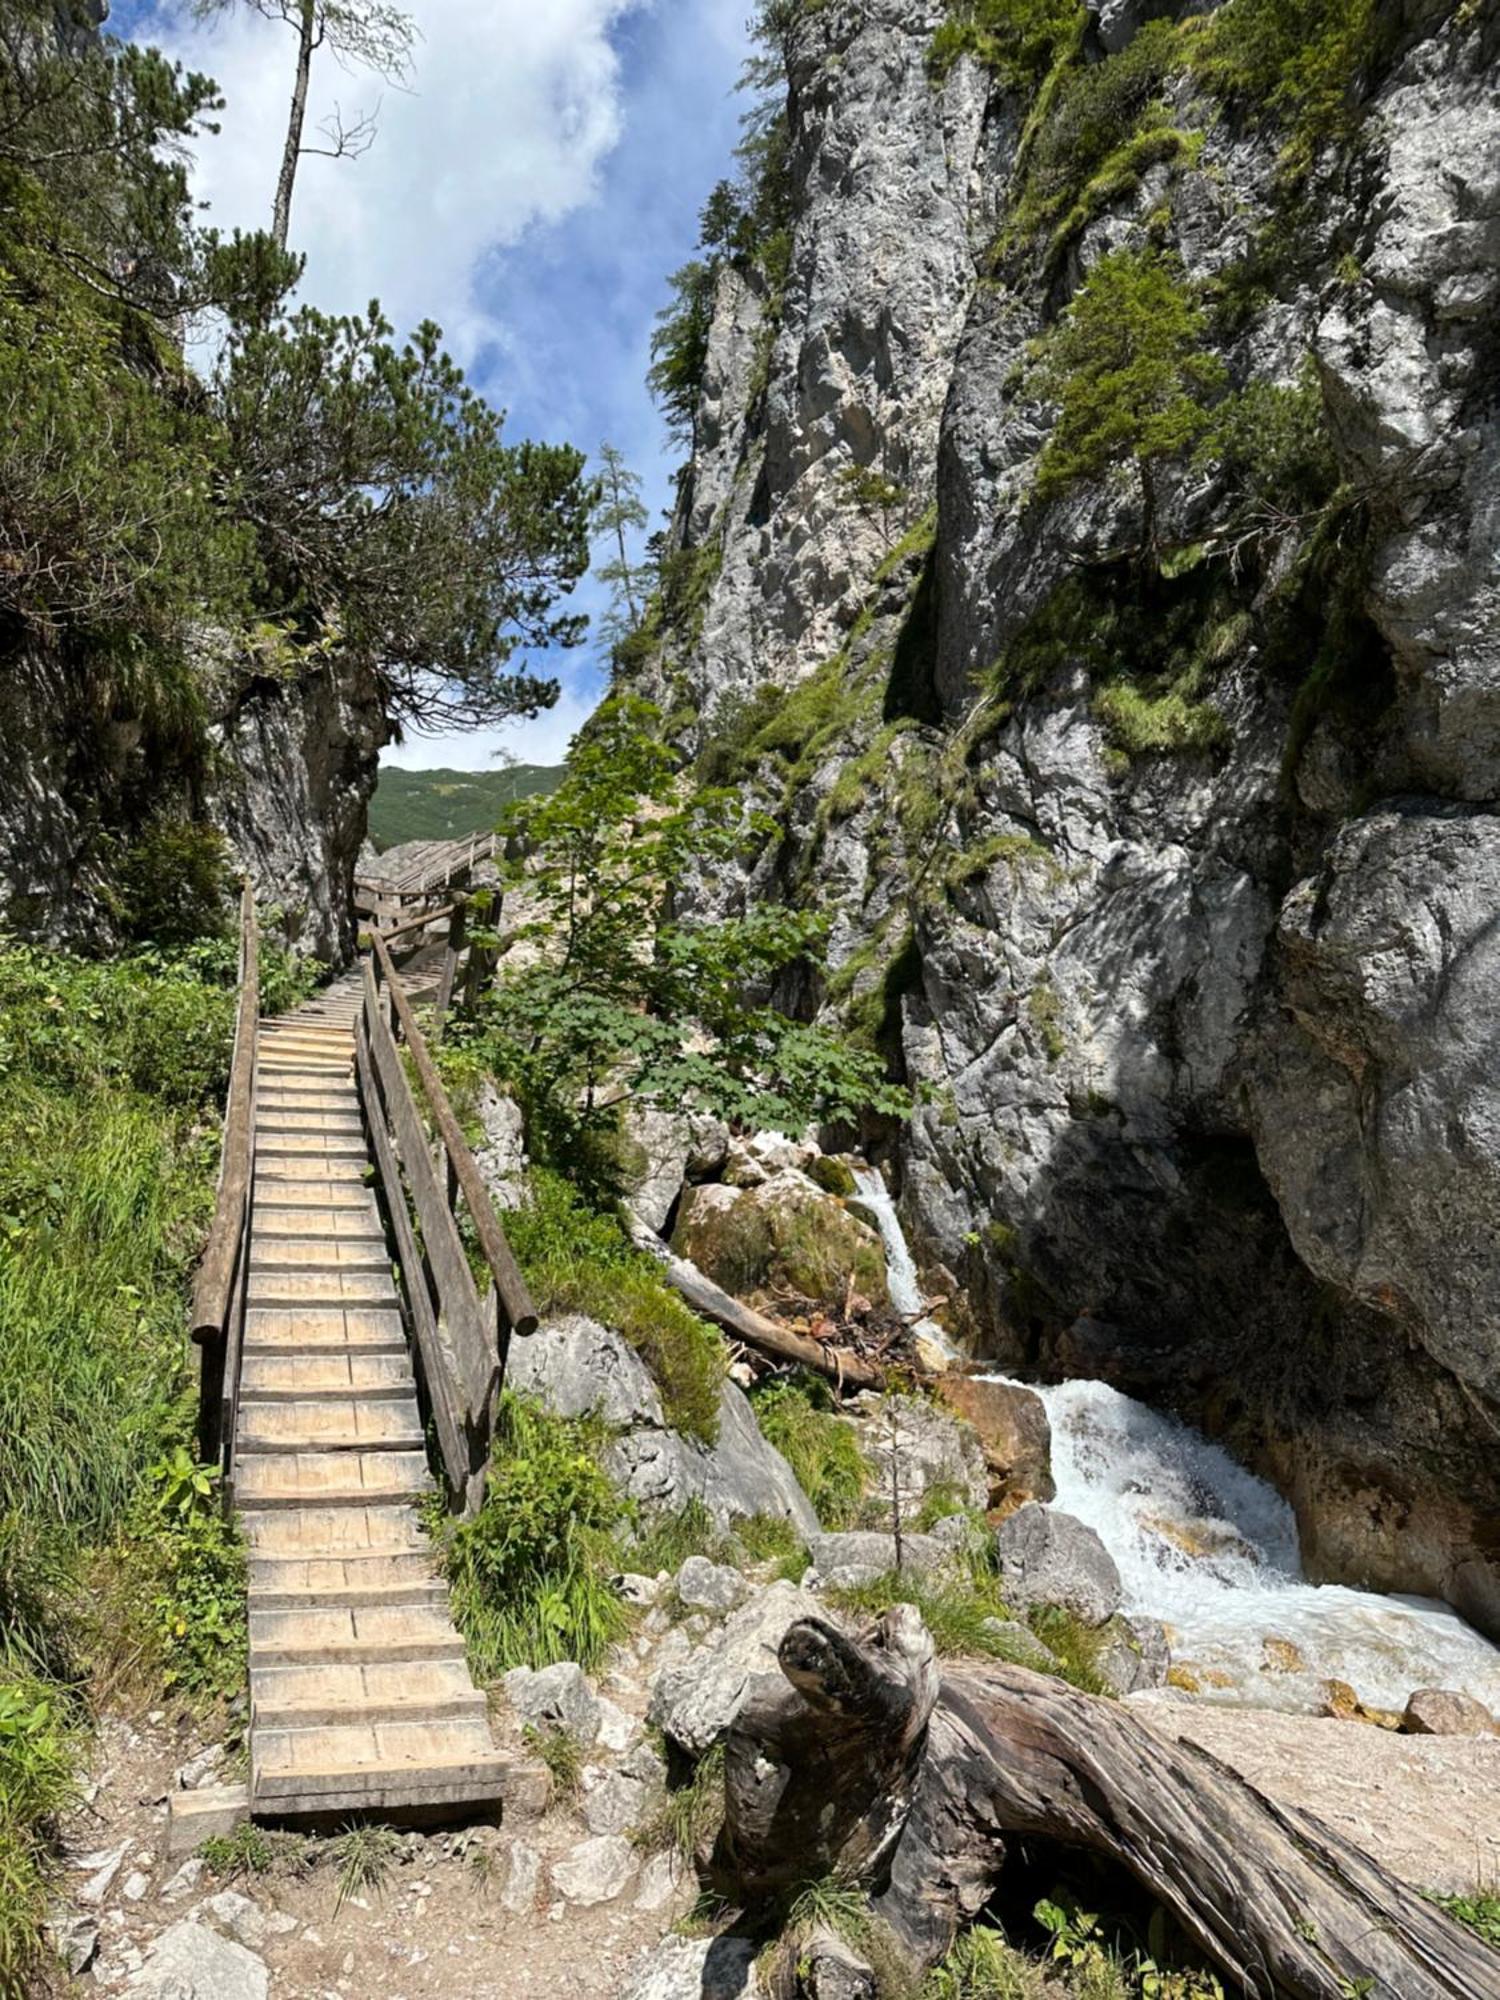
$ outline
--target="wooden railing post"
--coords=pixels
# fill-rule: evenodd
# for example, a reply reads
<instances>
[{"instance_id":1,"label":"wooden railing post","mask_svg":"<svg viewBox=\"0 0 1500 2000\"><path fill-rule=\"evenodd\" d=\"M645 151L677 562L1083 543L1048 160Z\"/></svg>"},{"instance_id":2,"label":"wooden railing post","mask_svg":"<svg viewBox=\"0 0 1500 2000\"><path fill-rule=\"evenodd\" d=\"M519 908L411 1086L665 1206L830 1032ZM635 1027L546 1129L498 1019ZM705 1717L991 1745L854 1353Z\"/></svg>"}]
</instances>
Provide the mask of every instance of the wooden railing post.
<instances>
[{"instance_id":1,"label":"wooden railing post","mask_svg":"<svg viewBox=\"0 0 1500 2000\"><path fill-rule=\"evenodd\" d=\"M447 1015L452 1002L458 962L464 948L466 924L466 901L461 897L454 902L450 918L449 929L434 1007L432 1035L435 1042L441 1040Z\"/></svg>"},{"instance_id":2,"label":"wooden railing post","mask_svg":"<svg viewBox=\"0 0 1500 2000\"><path fill-rule=\"evenodd\" d=\"M227 1475L233 1443L233 1415L238 1393L244 1254L254 1153L253 1097L258 1037L259 1001L258 938L253 889L247 878L242 891L240 918L239 993L230 1080L223 1130L217 1199L209 1236L194 1282L191 1334L200 1351L199 1449L204 1462L220 1461Z\"/></svg>"}]
</instances>

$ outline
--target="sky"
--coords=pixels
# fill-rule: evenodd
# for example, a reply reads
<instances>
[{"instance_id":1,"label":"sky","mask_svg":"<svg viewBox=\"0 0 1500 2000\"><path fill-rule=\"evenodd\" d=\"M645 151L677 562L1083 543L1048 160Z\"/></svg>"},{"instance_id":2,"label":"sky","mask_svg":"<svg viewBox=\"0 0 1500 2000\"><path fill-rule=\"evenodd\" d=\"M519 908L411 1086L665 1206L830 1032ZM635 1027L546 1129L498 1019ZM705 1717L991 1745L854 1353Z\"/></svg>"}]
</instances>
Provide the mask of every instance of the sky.
<instances>
[{"instance_id":1,"label":"sky","mask_svg":"<svg viewBox=\"0 0 1500 2000\"><path fill-rule=\"evenodd\" d=\"M302 159L291 214L291 246L308 257L300 296L329 311L361 311L377 296L399 334L432 317L480 390L508 414L507 436L572 442L592 454L603 439L616 443L642 478L653 527L670 501L674 457L645 386L651 329L670 274L693 253L702 200L729 168L743 102L733 89L748 48L744 24L753 0L404 0L419 29L411 89L397 89L323 59L314 66L307 136L339 105L345 116L379 105L374 146L357 160ZM184 0L115 0L111 31L159 46L217 80L226 99L219 135L203 139L194 166L194 190L219 228L268 226L296 46L290 29L236 0L200 23ZM555 763L602 690L599 659L592 645L534 663L563 683L558 707L532 722L445 738L410 736L384 759L411 768L488 768L498 749L529 762ZM599 600L591 583L575 599L586 610Z\"/></svg>"}]
</instances>

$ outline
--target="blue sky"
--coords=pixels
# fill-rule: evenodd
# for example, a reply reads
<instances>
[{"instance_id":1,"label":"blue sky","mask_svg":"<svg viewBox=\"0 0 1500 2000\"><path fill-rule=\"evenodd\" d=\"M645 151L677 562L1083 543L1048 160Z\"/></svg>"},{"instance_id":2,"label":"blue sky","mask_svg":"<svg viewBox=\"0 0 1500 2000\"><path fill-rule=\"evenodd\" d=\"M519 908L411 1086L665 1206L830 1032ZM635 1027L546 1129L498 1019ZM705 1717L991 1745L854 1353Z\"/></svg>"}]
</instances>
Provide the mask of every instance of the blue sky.
<instances>
[{"instance_id":1,"label":"blue sky","mask_svg":"<svg viewBox=\"0 0 1500 2000\"><path fill-rule=\"evenodd\" d=\"M733 89L748 47L743 26L753 0L405 0L420 32L413 90L402 93L324 61L314 75L310 129L338 103L346 113L380 102L379 131L372 151L356 161L303 160L292 215L291 242L309 258L302 296L331 310L361 310L377 294L401 332L425 315L437 319L479 388L509 415L508 434L571 441L590 452L607 437L643 476L654 526L670 498L673 458L644 385L651 329L670 272L692 254L702 200L728 168L743 102ZM219 137L205 139L195 166L195 187L218 225L263 226L268 219L294 48L290 32L242 3L199 25L181 0L116 0L112 31L156 43L218 80L228 101ZM388 762L485 768L498 746L530 761L555 761L599 692L600 674L591 648L546 663L564 685L559 707L536 722L465 738L410 738Z\"/></svg>"}]
</instances>

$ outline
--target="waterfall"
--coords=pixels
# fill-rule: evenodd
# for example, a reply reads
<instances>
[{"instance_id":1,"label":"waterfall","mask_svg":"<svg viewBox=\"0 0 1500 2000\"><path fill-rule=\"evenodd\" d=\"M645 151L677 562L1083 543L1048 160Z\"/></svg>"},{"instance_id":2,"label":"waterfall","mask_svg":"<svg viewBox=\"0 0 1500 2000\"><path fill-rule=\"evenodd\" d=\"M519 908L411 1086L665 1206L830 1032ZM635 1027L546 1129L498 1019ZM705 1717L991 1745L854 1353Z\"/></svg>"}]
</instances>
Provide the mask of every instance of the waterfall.
<instances>
[{"instance_id":1,"label":"waterfall","mask_svg":"<svg viewBox=\"0 0 1500 2000\"><path fill-rule=\"evenodd\" d=\"M912 1320L912 1332L930 1342L951 1359L957 1352L945 1330L937 1322L922 1315L925 1301L919 1284L915 1264L889 1192L879 1171L871 1167L854 1167L854 1177L860 1200L874 1214L884 1247L888 1290L892 1305L898 1313Z\"/></svg>"},{"instance_id":2,"label":"waterfall","mask_svg":"<svg viewBox=\"0 0 1500 2000\"><path fill-rule=\"evenodd\" d=\"M1128 1613L1160 1619L1168 1628L1174 1658L1193 1674L1205 1699L1312 1713L1323 1707L1325 1680L1344 1680L1370 1706L1399 1710L1418 1687L1456 1688L1500 1711L1500 1652L1439 1601L1310 1584L1303 1573L1293 1511L1271 1486L1191 1428L1098 1381L1076 1380L1052 1386L1033 1385L1051 1420L1055 1507L1084 1521L1098 1533L1119 1568ZM863 1167L854 1172L861 1199L876 1217L885 1247L891 1303L904 1315L919 1315L924 1302L899 1218L879 1172ZM918 1319L915 1329L954 1352L944 1332L931 1320Z\"/></svg>"}]
</instances>

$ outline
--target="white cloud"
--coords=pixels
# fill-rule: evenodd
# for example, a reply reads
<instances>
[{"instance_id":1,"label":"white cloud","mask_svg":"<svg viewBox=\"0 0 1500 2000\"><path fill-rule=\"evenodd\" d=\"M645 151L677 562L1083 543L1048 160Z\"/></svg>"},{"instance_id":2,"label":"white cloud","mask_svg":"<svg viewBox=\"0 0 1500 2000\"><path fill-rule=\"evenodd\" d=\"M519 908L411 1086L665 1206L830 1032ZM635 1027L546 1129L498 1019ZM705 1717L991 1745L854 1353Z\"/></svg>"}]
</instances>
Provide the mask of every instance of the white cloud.
<instances>
[{"instance_id":1,"label":"white cloud","mask_svg":"<svg viewBox=\"0 0 1500 2000\"><path fill-rule=\"evenodd\" d=\"M352 162L306 156L300 164L291 220L291 244L308 255L307 296L327 309L360 310L376 296L402 333L422 317L438 317L458 358L470 362L501 330L483 295L486 261L516 242L532 224L554 222L594 195L599 167L621 132L619 65L609 31L644 0L416 0L413 10L420 33L411 92L396 90L369 76L347 73L325 55L314 67L307 135L340 104L346 115L380 101L379 128L372 150ZM267 226L284 130L295 45L289 29L241 6L196 26L173 0L160 0L133 29L218 79L227 100L220 136L203 143L194 187L221 228Z\"/></svg>"},{"instance_id":2,"label":"white cloud","mask_svg":"<svg viewBox=\"0 0 1500 2000\"><path fill-rule=\"evenodd\" d=\"M382 754L382 765L418 770L436 768L479 770L493 768L497 750L526 764L555 765L562 763L571 740L598 702L601 688L591 676L587 683L565 682L554 707L531 721L517 719L498 728L435 737L409 734L402 744L390 746Z\"/></svg>"}]
</instances>

